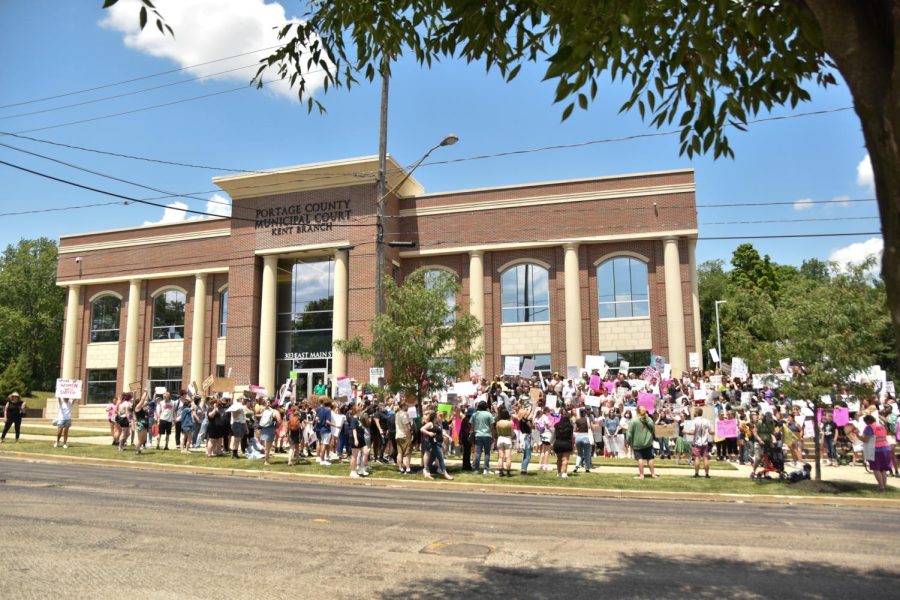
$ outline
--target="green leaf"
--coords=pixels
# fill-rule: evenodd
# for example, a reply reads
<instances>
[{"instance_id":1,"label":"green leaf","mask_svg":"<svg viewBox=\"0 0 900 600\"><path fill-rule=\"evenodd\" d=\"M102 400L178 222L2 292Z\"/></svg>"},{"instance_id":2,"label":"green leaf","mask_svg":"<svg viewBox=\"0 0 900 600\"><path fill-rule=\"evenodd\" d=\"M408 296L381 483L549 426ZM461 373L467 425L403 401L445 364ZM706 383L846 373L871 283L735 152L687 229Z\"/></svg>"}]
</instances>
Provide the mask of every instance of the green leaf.
<instances>
[{"instance_id":1,"label":"green leaf","mask_svg":"<svg viewBox=\"0 0 900 600\"><path fill-rule=\"evenodd\" d=\"M139 18L141 31L143 30L147 22L147 10L145 6L142 6L140 12Z\"/></svg>"},{"instance_id":2,"label":"green leaf","mask_svg":"<svg viewBox=\"0 0 900 600\"><path fill-rule=\"evenodd\" d=\"M521 69L522 65L518 64L510 71L508 76L507 77L507 82L511 81L517 76Z\"/></svg>"},{"instance_id":3,"label":"green leaf","mask_svg":"<svg viewBox=\"0 0 900 600\"><path fill-rule=\"evenodd\" d=\"M579 92L578 97L578 102L581 109L586 110L588 107L588 100L585 94Z\"/></svg>"},{"instance_id":4,"label":"green leaf","mask_svg":"<svg viewBox=\"0 0 900 600\"><path fill-rule=\"evenodd\" d=\"M104 0L104 3L102 7L104 9L108 8L114 5L119 1L117 0Z\"/></svg>"},{"instance_id":5,"label":"green leaf","mask_svg":"<svg viewBox=\"0 0 900 600\"><path fill-rule=\"evenodd\" d=\"M561 121L563 121L567 120L572 113L574 108L574 103L570 103L564 110L562 114Z\"/></svg>"}]
</instances>

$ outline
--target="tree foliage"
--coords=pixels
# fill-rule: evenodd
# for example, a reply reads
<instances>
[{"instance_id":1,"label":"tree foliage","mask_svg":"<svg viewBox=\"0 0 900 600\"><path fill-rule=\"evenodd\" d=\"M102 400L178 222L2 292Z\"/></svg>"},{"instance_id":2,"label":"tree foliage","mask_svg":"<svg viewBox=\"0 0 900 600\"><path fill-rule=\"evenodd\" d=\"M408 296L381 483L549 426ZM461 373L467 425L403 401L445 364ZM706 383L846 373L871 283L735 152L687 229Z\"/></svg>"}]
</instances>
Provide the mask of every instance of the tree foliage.
<instances>
[{"instance_id":1,"label":"tree foliage","mask_svg":"<svg viewBox=\"0 0 900 600\"><path fill-rule=\"evenodd\" d=\"M428 389L442 389L448 379L455 379L469 370L472 364L483 356L483 350L472 347L483 329L476 318L469 314L463 314L460 305L446 302L448 297L456 298L461 287L452 274L443 271L433 272L420 269L410 274L399 286L390 276L384 279L386 313L376 316L372 324L372 343L367 347L359 337L334 343L337 348L349 354L356 354L367 358L384 357L389 390L414 394L419 399L424 397Z\"/></svg>"},{"instance_id":2,"label":"tree foliage","mask_svg":"<svg viewBox=\"0 0 900 600\"><path fill-rule=\"evenodd\" d=\"M0 382L9 381L35 389L51 389L58 376L65 296L64 290L56 285L57 247L55 242L46 238L22 240L16 245L8 245L0 257L0 354Z\"/></svg>"}]
</instances>

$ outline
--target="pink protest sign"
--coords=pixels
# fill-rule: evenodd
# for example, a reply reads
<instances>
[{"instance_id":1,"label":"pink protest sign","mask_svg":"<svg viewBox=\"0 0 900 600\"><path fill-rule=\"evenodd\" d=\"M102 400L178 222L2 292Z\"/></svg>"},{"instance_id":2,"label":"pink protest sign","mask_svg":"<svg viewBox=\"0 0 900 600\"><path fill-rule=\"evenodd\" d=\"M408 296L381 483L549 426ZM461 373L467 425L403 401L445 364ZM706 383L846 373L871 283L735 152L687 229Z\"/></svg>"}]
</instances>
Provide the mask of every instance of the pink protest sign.
<instances>
[{"instance_id":1,"label":"pink protest sign","mask_svg":"<svg viewBox=\"0 0 900 600\"><path fill-rule=\"evenodd\" d=\"M836 426L840 427L846 425L849 421L849 408L833 408L833 420Z\"/></svg>"},{"instance_id":2,"label":"pink protest sign","mask_svg":"<svg viewBox=\"0 0 900 600\"><path fill-rule=\"evenodd\" d=\"M615 392L616 382L614 381L604 381L603 385L607 393L608 394L612 394Z\"/></svg>"},{"instance_id":3,"label":"pink protest sign","mask_svg":"<svg viewBox=\"0 0 900 600\"><path fill-rule=\"evenodd\" d=\"M654 394L645 392L639 392L637 404L639 407L642 406L646 409L649 414L654 414L656 406L656 398Z\"/></svg>"},{"instance_id":4,"label":"pink protest sign","mask_svg":"<svg viewBox=\"0 0 900 600\"><path fill-rule=\"evenodd\" d=\"M735 419L726 419L716 421L716 437L724 439L727 438L738 438L738 421Z\"/></svg>"},{"instance_id":5,"label":"pink protest sign","mask_svg":"<svg viewBox=\"0 0 900 600\"><path fill-rule=\"evenodd\" d=\"M601 379L599 375L591 375L589 383L590 390L599 391L601 384Z\"/></svg>"}]
</instances>

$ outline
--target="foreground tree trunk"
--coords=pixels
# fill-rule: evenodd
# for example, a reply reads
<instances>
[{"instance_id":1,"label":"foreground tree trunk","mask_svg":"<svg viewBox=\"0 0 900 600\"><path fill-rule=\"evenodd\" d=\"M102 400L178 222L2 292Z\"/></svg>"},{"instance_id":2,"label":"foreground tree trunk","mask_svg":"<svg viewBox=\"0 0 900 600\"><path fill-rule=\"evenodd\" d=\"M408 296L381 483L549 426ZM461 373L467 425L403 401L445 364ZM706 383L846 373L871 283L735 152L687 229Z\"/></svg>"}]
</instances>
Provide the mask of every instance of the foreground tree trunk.
<instances>
[{"instance_id":1,"label":"foreground tree trunk","mask_svg":"<svg viewBox=\"0 0 900 600\"><path fill-rule=\"evenodd\" d=\"M900 147L897 142L900 131L900 44L897 35L900 30L900 3L889 0L848 1L844 0L804 0L822 29L826 52L834 61L853 95L855 110L860 119L873 170L884 243L882 271L893 328L899 368L900 364Z\"/></svg>"}]
</instances>

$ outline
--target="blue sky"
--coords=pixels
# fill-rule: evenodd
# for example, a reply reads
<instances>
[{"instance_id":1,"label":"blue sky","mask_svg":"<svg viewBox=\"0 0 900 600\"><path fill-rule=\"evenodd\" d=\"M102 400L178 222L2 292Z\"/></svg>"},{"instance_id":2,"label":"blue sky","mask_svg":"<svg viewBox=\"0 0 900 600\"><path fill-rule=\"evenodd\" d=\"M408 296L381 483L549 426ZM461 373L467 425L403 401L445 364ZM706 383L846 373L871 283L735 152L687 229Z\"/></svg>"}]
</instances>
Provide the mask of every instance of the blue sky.
<instances>
[{"instance_id":1,"label":"blue sky","mask_svg":"<svg viewBox=\"0 0 900 600\"><path fill-rule=\"evenodd\" d=\"M751 125L749 131L730 134L737 159L679 158L677 135L422 167L414 174L428 192L687 167L695 169L700 237L880 231L875 202L717 208L721 204L874 198L874 192L857 170L866 153L855 113L845 112ZM67 2L60 0L4 0L0 5L0 20L6 25L0 45L1 106L139 77L265 47L276 42L267 38L272 23L284 18L279 6L257 0L160 0L157 4L176 30L176 40L162 38L154 28L127 45L128 29L135 27L137 10L125 4L121 14L100 10L100 2ZM327 115L312 114L278 89L249 89L122 116L23 134L57 142L179 162L243 169L262 169L377 153L379 90L378 82L316 95L328 108ZM401 164L410 164L451 131L461 138L458 144L434 152L435 161L655 132L635 114L617 114L628 89L616 84L603 86L597 103L560 123L561 106L552 104L554 85L542 81L543 68L528 64L511 84L480 66L448 61L426 71L407 59L395 65L390 94L389 149ZM241 86L256 69L248 68L232 73L114 99L25 116L16 115L143 89L254 64L253 56L48 101L0 108L0 132L21 132L189 98ZM0 142L174 193L202 192L197 200L178 199L197 211L222 206L205 202L216 188L209 179L224 172L153 164L72 150L0 135ZM0 245L26 238L139 225L164 218L162 208L130 205L0 217ZM4 213L115 201L97 193L73 188L0 165ZM748 241L780 263L799 264L804 258L857 257L878 247L880 235ZM0 160L127 196L145 198L162 195L92 175L0 146ZM812 102L774 112L778 115L851 106L848 90L842 85L828 90L814 89ZM740 240L700 240L697 260L728 259ZM288 17L299 16L299 3L282 0ZM771 220L775 223L711 224L722 222Z\"/></svg>"}]
</instances>

